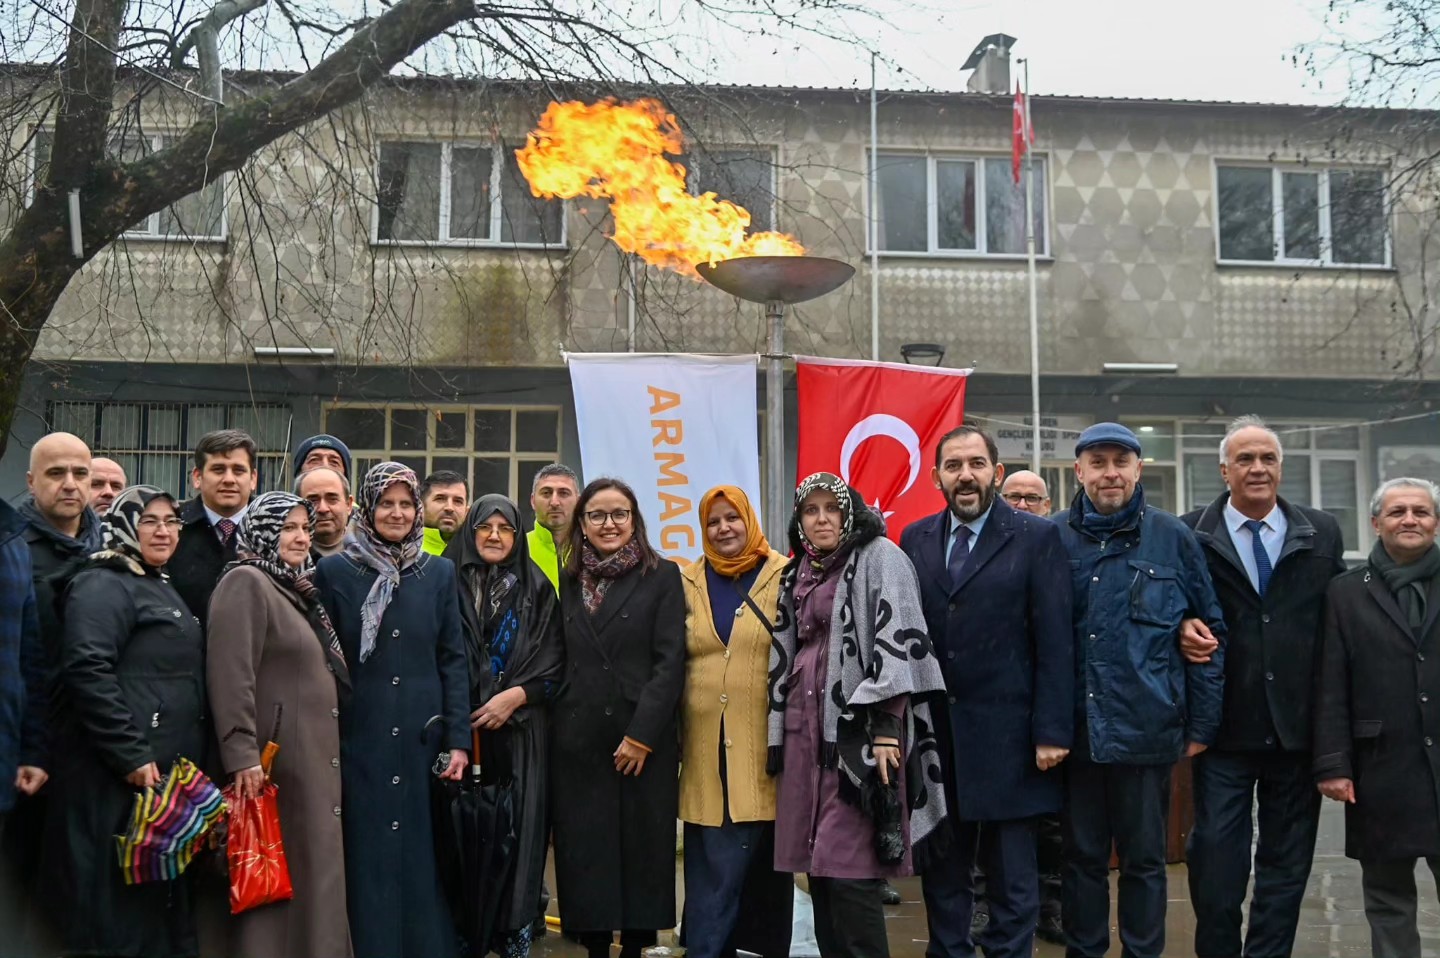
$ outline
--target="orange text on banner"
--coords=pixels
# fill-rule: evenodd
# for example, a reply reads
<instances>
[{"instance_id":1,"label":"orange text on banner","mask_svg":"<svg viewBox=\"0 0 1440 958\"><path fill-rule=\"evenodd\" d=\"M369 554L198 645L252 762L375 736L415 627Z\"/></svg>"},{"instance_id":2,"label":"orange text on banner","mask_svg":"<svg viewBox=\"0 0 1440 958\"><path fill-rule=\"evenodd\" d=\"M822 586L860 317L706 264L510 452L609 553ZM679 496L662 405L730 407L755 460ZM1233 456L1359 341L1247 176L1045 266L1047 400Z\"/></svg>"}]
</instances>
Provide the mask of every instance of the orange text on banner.
<instances>
[{"instance_id":1,"label":"orange text on banner","mask_svg":"<svg viewBox=\"0 0 1440 958\"><path fill-rule=\"evenodd\" d=\"M660 521L669 525L662 525L659 538L662 549L694 548L697 540L693 514L693 502L688 497L667 491L667 487L688 487L689 479L680 469L685 463L685 453L678 449L662 451L661 446L680 447L684 439L684 420L677 415L682 401L681 394L650 385L647 390L651 397L650 413L652 417L675 410L677 418L652 418L654 459L660 469L657 482L658 498L661 505Z\"/></svg>"}]
</instances>

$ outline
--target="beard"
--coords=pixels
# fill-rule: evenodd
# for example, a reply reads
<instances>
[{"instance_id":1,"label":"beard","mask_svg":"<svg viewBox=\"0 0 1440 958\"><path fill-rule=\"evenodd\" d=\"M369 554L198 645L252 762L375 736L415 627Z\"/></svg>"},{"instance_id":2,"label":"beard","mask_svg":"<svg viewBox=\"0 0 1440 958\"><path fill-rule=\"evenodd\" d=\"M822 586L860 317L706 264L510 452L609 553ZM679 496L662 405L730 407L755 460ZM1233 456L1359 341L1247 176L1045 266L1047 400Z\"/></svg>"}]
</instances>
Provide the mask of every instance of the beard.
<instances>
[{"instance_id":1,"label":"beard","mask_svg":"<svg viewBox=\"0 0 1440 958\"><path fill-rule=\"evenodd\" d=\"M948 497L950 510L961 522L969 522L984 514L993 504L997 491L993 484L984 486L977 483L963 483L957 485ZM972 506L963 506L958 502L957 495L962 492L978 493L977 502Z\"/></svg>"}]
</instances>

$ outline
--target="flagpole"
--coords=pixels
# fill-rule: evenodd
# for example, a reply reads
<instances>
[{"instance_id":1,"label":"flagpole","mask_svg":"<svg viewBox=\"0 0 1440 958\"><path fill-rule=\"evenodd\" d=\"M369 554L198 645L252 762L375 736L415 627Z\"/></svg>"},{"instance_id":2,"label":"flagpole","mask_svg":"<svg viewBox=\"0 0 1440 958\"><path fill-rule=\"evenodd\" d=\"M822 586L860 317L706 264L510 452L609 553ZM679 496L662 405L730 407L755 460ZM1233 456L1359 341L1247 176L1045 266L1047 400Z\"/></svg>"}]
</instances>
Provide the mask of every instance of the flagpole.
<instances>
[{"instance_id":1,"label":"flagpole","mask_svg":"<svg viewBox=\"0 0 1440 958\"><path fill-rule=\"evenodd\" d=\"M1031 468L1037 475L1041 473L1042 438L1040 396L1036 245L1033 211L1033 149L1028 76L1028 58L1021 61L1024 65L1023 131L1021 136L1025 146L1025 219L1029 293L1029 317L1033 432L1032 445Z\"/></svg>"},{"instance_id":2,"label":"flagpole","mask_svg":"<svg viewBox=\"0 0 1440 958\"><path fill-rule=\"evenodd\" d=\"M878 198L878 108L876 78L876 51L871 50L870 150L869 183L869 204L870 220L869 224L871 300L871 359L879 362L879 287L880 281L878 244L879 240L878 229L879 218L877 210Z\"/></svg>"}]
</instances>

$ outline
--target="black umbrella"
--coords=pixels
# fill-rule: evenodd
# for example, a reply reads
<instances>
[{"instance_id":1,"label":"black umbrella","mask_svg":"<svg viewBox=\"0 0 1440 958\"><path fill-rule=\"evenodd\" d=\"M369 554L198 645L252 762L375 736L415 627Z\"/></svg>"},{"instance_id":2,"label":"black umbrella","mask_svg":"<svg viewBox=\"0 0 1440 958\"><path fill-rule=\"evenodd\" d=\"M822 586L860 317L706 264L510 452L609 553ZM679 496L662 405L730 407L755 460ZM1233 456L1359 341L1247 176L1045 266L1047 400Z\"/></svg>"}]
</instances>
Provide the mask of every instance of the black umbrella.
<instances>
[{"instance_id":1,"label":"black umbrella","mask_svg":"<svg viewBox=\"0 0 1440 958\"><path fill-rule=\"evenodd\" d=\"M462 782L443 780L438 775L449 763L449 752L439 753L431 783L432 824L437 861L444 889L459 930L469 943L472 955L486 954L509 891L517 835L515 822L512 780L507 774L502 782L482 773L479 731L472 730L472 761ZM426 723L425 732L443 719L436 715Z\"/></svg>"}]
</instances>

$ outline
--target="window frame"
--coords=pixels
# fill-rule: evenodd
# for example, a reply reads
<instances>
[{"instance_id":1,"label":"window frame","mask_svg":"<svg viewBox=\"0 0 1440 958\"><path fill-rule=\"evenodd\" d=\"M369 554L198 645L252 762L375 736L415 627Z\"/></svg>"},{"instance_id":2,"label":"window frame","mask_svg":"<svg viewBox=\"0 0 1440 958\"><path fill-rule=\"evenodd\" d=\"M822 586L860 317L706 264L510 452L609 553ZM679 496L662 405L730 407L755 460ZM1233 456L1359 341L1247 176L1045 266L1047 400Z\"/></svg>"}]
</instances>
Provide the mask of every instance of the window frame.
<instances>
[{"instance_id":1,"label":"window frame","mask_svg":"<svg viewBox=\"0 0 1440 958\"><path fill-rule=\"evenodd\" d=\"M1340 270L1394 271L1394 215L1387 167L1370 165L1278 163L1252 160L1230 160L1215 157L1212 161L1213 206L1212 217L1216 264L1224 266L1296 268ZM1331 172L1364 173L1380 173L1382 180L1382 216L1384 224L1384 263L1337 262L1333 258L1330 189ZM1273 258L1268 260L1224 258L1221 245L1220 168L1264 169L1271 172L1271 213ZM1317 175L1318 230L1321 256L1317 259L1282 256L1285 250L1283 177L1287 172Z\"/></svg>"},{"instance_id":2,"label":"window frame","mask_svg":"<svg viewBox=\"0 0 1440 958\"><path fill-rule=\"evenodd\" d=\"M230 174L224 171L216 179L193 193L180 198L175 203L148 215L145 220L147 232L137 232L135 227L123 231L117 239L124 241L138 241L150 243L196 243L219 244L228 243L229 222L226 190ZM159 231L160 217L180 202L202 192L212 186L219 192L220 232L214 235L206 234L164 233ZM39 137L43 134L50 136L53 150L53 128L39 124L30 130L30 140L27 151L29 164L25 203L27 209L34 201L40 166L37 150ZM122 135L147 140L153 153L164 149L164 138L182 135L169 130L123 133Z\"/></svg>"},{"instance_id":3,"label":"window frame","mask_svg":"<svg viewBox=\"0 0 1440 958\"><path fill-rule=\"evenodd\" d=\"M336 410L375 409L385 411L385 447L350 445L353 461L423 459L430 465L436 458L465 459L467 463L466 480L473 500L475 496L475 459L507 459L509 488L505 492L521 506L522 516L529 516L529 493L519 488L520 467L525 463L563 462L565 410L561 404L513 404L442 402L430 403L338 400L321 403L321 429L329 429L329 415ZM549 451L517 450L520 413L553 413L556 418L556 444L553 454ZM475 415L487 411L504 411L510 415L508 450L480 450L475 448ZM395 444L393 410L428 410L425 450L398 449ZM449 447L436 446L435 412L447 415L465 413L465 442L463 446ZM358 484L363 475L358 468L352 482Z\"/></svg>"},{"instance_id":4,"label":"window frame","mask_svg":"<svg viewBox=\"0 0 1440 958\"><path fill-rule=\"evenodd\" d=\"M1028 252L1009 253L988 251L988 212L986 208L984 167L987 162L999 160L1011 161L1010 154L979 152L936 152L921 148L892 147L877 149L866 147L865 152L867 166L864 178L865 212L865 254L886 257L918 259L970 259L990 261L1026 261ZM872 228L880 165L886 156L920 158L926 159L926 217L927 251L874 249L879 239L878 231ZM972 250L938 248L939 224L937 190L937 162L970 162L975 164L975 220L976 248ZM1053 205L1051 201L1051 166L1048 152L1036 150L1032 153L1040 165L1040 186L1034 197L1041 205L1041 225L1037 231L1035 257L1037 261L1053 261L1051 238Z\"/></svg>"},{"instance_id":5,"label":"window frame","mask_svg":"<svg viewBox=\"0 0 1440 958\"><path fill-rule=\"evenodd\" d=\"M693 196L699 196L706 192L714 192L718 198L746 209L752 213L752 222L747 229L747 234L759 232L780 232L779 217L779 146L767 144L738 144L724 143L711 147L706 147L701 153L701 157L713 157L721 155L749 154L755 156L763 155L769 167L769 181L766 194L767 212L770 224L766 230L758 230L753 223L754 211L742 206L738 200L707 184L693 182L700 177L694 165L695 152L689 152L675 159L686 168L686 190Z\"/></svg>"},{"instance_id":6,"label":"window frame","mask_svg":"<svg viewBox=\"0 0 1440 958\"><path fill-rule=\"evenodd\" d=\"M369 238L372 247L432 247L503 249L568 250L568 207L563 199L545 201L559 204L560 237L553 244L502 240L504 214L502 192L505 166L503 152L508 148L503 142L476 138L438 139L397 135L376 138L372 154L375 190L371 211ZM388 143L438 144L441 148L440 188L436 239L390 239L378 237L380 213L379 176L382 148ZM452 237L448 235L450 226L453 166L453 151L456 147L488 150L490 154L490 238Z\"/></svg>"}]
</instances>

